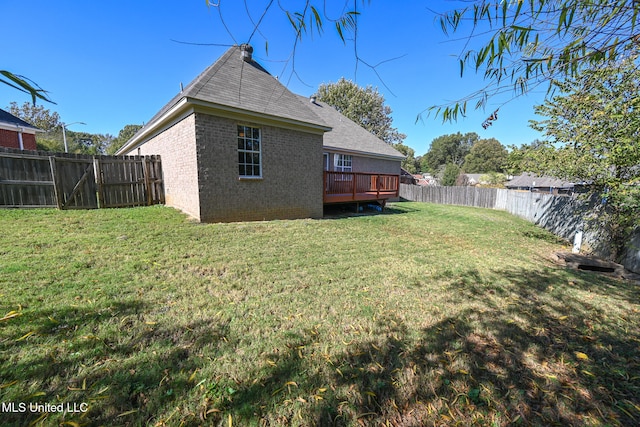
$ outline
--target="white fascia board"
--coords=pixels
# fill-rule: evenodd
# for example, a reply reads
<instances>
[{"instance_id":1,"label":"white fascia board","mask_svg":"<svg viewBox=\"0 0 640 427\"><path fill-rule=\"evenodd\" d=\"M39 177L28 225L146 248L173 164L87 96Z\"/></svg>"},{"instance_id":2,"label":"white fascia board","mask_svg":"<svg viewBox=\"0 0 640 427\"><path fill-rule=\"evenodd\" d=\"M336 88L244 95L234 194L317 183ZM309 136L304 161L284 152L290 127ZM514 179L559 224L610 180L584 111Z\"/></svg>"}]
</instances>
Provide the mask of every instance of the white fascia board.
<instances>
[{"instance_id":1,"label":"white fascia board","mask_svg":"<svg viewBox=\"0 0 640 427\"><path fill-rule=\"evenodd\" d=\"M14 124L8 123L0 123L0 129L30 134L36 134L36 132L45 132L39 129L30 127L26 127Z\"/></svg>"}]
</instances>

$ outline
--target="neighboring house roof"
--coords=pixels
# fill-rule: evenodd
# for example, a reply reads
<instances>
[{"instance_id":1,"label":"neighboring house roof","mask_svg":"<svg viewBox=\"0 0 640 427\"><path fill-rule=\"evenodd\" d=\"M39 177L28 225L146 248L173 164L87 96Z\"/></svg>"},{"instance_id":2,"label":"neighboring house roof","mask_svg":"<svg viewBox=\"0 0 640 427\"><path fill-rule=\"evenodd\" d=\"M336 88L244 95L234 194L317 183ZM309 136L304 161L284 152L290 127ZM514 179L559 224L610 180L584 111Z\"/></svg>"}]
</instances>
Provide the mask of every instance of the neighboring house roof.
<instances>
[{"instance_id":1,"label":"neighboring house roof","mask_svg":"<svg viewBox=\"0 0 640 427\"><path fill-rule=\"evenodd\" d=\"M401 183L410 184L416 185L414 184L416 184L418 180L414 177L415 176L403 168L401 166L401 171L400 175L401 179Z\"/></svg>"},{"instance_id":2,"label":"neighboring house roof","mask_svg":"<svg viewBox=\"0 0 640 427\"><path fill-rule=\"evenodd\" d=\"M349 119L340 113L333 107L323 102L318 101L312 102L307 98L298 96L301 102L305 102L315 114L321 118L321 120L332 128L329 132L325 133L323 139L323 144L324 148L342 152L358 154L365 154L370 156L400 160L404 159L405 155L401 153L359 125Z\"/></svg>"},{"instance_id":3,"label":"neighboring house roof","mask_svg":"<svg viewBox=\"0 0 640 427\"><path fill-rule=\"evenodd\" d=\"M311 129L317 132L324 132L330 129L309 107L303 104L299 97L291 92L253 59L244 59L240 46L233 46L214 63L206 69L171 100L141 129L117 153L129 152L158 131L164 125L195 106L211 110L213 114L241 114L250 118L274 121Z\"/></svg>"},{"instance_id":4,"label":"neighboring house roof","mask_svg":"<svg viewBox=\"0 0 640 427\"><path fill-rule=\"evenodd\" d=\"M545 176L541 177L530 173L526 173L515 177L505 184L505 187L510 188L525 188L529 187L538 188L572 188L576 185L574 183L556 178Z\"/></svg>"},{"instance_id":5,"label":"neighboring house roof","mask_svg":"<svg viewBox=\"0 0 640 427\"><path fill-rule=\"evenodd\" d=\"M23 132L35 134L36 131L40 131L40 129L17 117L1 109L0 110L0 128L3 129L15 131L19 130Z\"/></svg>"},{"instance_id":6,"label":"neighboring house roof","mask_svg":"<svg viewBox=\"0 0 640 427\"><path fill-rule=\"evenodd\" d=\"M468 179L470 184L477 184L481 183L481 181L480 177L485 174L465 174Z\"/></svg>"}]
</instances>

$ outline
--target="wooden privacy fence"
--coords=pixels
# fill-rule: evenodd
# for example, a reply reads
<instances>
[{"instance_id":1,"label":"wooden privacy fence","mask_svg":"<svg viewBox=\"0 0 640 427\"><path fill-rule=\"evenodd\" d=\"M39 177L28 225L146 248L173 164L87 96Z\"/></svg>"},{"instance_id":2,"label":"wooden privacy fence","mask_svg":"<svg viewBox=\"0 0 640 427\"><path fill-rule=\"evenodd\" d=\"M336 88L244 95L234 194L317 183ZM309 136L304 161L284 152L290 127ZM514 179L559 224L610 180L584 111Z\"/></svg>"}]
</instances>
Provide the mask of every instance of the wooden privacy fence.
<instances>
[{"instance_id":1,"label":"wooden privacy fence","mask_svg":"<svg viewBox=\"0 0 640 427\"><path fill-rule=\"evenodd\" d=\"M143 206L164 203L164 192L162 176L161 161L159 156L96 156L24 151L0 148L0 207L11 208L46 207L56 207L60 209L82 209Z\"/></svg>"},{"instance_id":2,"label":"wooden privacy fence","mask_svg":"<svg viewBox=\"0 0 640 427\"><path fill-rule=\"evenodd\" d=\"M498 191L496 188L482 188L466 186L451 187L445 186L424 186L400 184L400 197L407 200L440 204L448 204L470 206L488 208L495 208Z\"/></svg>"}]
</instances>

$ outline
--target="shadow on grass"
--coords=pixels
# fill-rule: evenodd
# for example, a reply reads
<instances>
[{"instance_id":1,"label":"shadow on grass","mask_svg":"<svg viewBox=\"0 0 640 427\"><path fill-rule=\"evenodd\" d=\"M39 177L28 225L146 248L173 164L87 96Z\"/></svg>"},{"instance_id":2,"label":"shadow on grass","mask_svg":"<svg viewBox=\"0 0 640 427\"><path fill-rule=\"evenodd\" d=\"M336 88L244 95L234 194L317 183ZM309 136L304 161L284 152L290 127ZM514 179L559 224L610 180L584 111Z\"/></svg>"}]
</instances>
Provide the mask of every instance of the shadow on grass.
<instances>
[{"instance_id":1,"label":"shadow on grass","mask_svg":"<svg viewBox=\"0 0 640 427\"><path fill-rule=\"evenodd\" d=\"M328 204L324 206L324 214L323 219L336 219L350 217L388 215L393 215L404 214L419 211L410 207L405 204L396 202L388 204L383 210L379 210L379 206L376 202L370 203L363 202L359 204L360 209L358 209L356 203Z\"/></svg>"},{"instance_id":2,"label":"shadow on grass","mask_svg":"<svg viewBox=\"0 0 640 427\"><path fill-rule=\"evenodd\" d=\"M82 425L136 425L154 423L159 413L183 399L194 386L191 374L202 366L200 357L191 350L220 344L229 333L227 324L212 325L208 322L194 321L186 325L161 325L144 321L144 314L149 308L137 301L114 303L102 306L68 306L54 311L30 309L28 314L16 318L15 327L27 326L31 331L28 336L15 339L7 336L0 325L0 402L14 402L14 412L4 407L0 418L2 426L43 425L57 425L63 422ZM64 405L65 413L61 414L57 411L32 411L30 404ZM83 403L88 404L87 411L66 411L69 406L78 410ZM10 355L19 353L29 355L17 360ZM228 344L224 344L223 352L233 351ZM26 410L20 410L20 403L26 405Z\"/></svg>"},{"instance_id":3,"label":"shadow on grass","mask_svg":"<svg viewBox=\"0 0 640 427\"><path fill-rule=\"evenodd\" d=\"M614 286L625 300L637 302L638 290L627 283L590 277L595 283L579 280L568 282L561 271L533 272L521 270L502 270L496 275L511 284L490 286L478 282L479 274L471 272L451 287L451 292L467 302L458 316L445 318L421 331L417 339L398 317L380 318L369 339L349 346L347 350L325 362L312 367L306 355L295 350L313 345L308 341L291 342L288 353L272 355L277 365L252 385L242 389L221 409L247 420L261 420L261 425L313 425L326 426L371 425L413 426L422 425L612 425L636 425L640 420L640 363L637 358L639 338L638 320L617 316L587 299L570 297L570 292L562 292L563 298L553 298L553 289L564 286L593 287L594 297ZM501 305L490 298L493 292L502 294Z\"/></svg>"},{"instance_id":4,"label":"shadow on grass","mask_svg":"<svg viewBox=\"0 0 640 427\"><path fill-rule=\"evenodd\" d=\"M145 324L143 311L151 309L135 302L88 308L70 307L54 313L36 311L29 324L37 326L37 335L19 341L1 341L1 384L17 383L0 389L2 401L89 402L90 408L86 414L69 414L55 422L72 421L85 425L227 425L231 415L235 425L275 426L280 425L354 426L359 425L417 426L422 425L636 425L640 420L640 364L637 357L639 339L638 318L617 314L598 303L598 297L614 291L619 301L638 302L638 289L629 284L589 275L572 275L559 270L538 271L503 269L488 279L474 270L457 276L446 290L461 307L456 316L446 316L419 331L410 330L398 314L387 313L377 319L361 340L340 344L341 351L324 353L320 348L332 345L331 339L313 331L291 332L282 351L264 355L271 364L254 369L252 383L218 376L194 382L193 373L227 355L235 353L238 340L228 322L193 321L187 325ZM2 425L23 425L35 421L41 414L4 413ZM34 346L33 358L12 361L9 354L26 345ZM48 342L49 352L38 352L38 336L59 337L59 347ZM89 322L104 328L89 335L84 326ZM53 353L68 345L74 347L60 356ZM571 286L583 292L579 298L571 292ZM593 298L584 297L584 291L592 292Z\"/></svg>"}]
</instances>

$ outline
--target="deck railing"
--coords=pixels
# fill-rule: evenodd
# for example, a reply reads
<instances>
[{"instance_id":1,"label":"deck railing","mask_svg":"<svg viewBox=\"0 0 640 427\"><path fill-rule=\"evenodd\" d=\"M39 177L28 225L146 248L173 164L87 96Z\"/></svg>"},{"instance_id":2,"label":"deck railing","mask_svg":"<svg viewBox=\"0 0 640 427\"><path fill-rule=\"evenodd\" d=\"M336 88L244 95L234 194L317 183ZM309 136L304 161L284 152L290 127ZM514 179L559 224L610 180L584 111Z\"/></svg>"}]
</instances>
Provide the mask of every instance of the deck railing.
<instances>
[{"instance_id":1,"label":"deck railing","mask_svg":"<svg viewBox=\"0 0 640 427\"><path fill-rule=\"evenodd\" d=\"M324 171L324 203L335 203L355 201L362 201L385 200L391 198L398 197L400 176L391 174Z\"/></svg>"}]
</instances>

